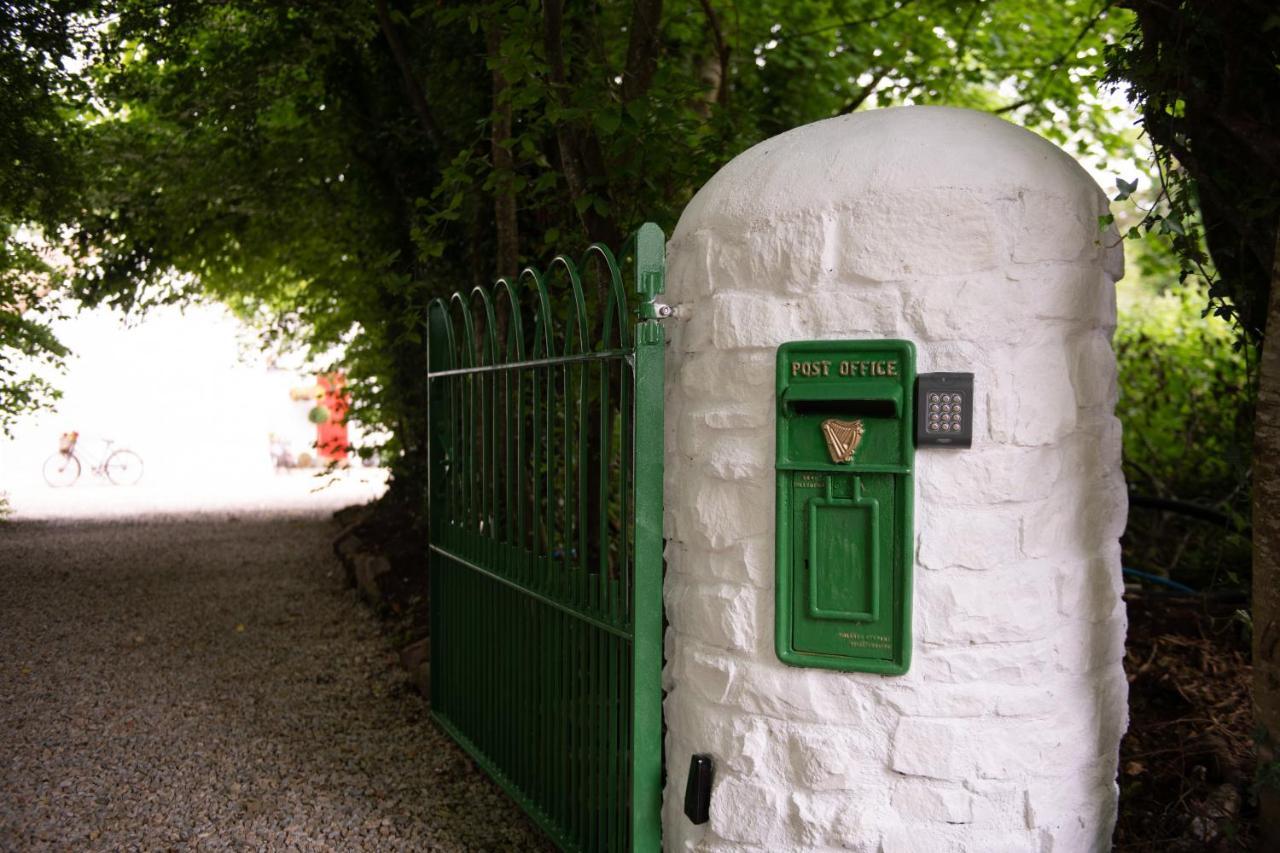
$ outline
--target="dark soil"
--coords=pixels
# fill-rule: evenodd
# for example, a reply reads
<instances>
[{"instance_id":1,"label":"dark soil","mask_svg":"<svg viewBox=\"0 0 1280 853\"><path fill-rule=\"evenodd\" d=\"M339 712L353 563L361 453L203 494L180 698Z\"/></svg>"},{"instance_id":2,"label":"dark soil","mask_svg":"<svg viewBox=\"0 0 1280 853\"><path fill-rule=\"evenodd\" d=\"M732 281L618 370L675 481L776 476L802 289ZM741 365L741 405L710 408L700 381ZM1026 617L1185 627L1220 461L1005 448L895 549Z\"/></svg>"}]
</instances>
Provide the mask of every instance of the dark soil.
<instances>
[{"instance_id":1,"label":"dark soil","mask_svg":"<svg viewBox=\"0 0 1280 853\"><path fill-rule=\"evenodd\" d=\"M1250 651L1245 626L1234 612L1244 604L1143 592L1126 593L1129 623L1125 668L1130 686L1130 722L1120 755L1120 814L1115 836L1116 851L1174 853L1252 851L1256 812L1250 793L1255 760L1252 732Z\"/></svg>"}]
</instances>

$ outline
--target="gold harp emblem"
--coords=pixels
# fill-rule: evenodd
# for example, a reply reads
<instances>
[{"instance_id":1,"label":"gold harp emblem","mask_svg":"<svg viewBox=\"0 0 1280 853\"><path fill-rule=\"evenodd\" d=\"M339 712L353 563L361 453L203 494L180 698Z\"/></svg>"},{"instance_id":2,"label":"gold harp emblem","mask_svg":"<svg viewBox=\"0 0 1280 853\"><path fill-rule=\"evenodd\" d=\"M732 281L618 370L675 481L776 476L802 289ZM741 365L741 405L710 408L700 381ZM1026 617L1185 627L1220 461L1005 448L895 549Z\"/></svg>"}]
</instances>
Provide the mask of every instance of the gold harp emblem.
<instances>
[{"instance_id":1,"label":"gold harp emblem","mask_svg":"<svg viewBox=\"0 0 1280 853\"><path fill-rule=\"evenodd\" d=\"M821 427L832 462L837 464L850 462L858 446L863 435L863 425L861 421L844 421L836 419L829 419L822 422Z\"/></svg>"}]
</instances>

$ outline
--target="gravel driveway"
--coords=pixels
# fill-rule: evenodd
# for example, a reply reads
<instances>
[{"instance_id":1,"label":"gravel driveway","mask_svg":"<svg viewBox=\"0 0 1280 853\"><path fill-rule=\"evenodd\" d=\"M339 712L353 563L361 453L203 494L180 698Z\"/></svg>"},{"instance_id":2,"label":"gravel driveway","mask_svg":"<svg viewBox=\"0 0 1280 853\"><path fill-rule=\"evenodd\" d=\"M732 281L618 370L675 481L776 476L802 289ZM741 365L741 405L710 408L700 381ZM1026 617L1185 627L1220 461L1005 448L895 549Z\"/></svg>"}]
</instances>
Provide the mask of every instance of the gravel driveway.
<instances>
[{"instance_id":1,"label":"gravel driveway","mask_svg":"<svg viewBox=\"0 0 1280 853\"><path fill-rule=\"evenodd\" d=\"M315 514L68 522L20 521L0 525L0 849L552 850L530 821L428 720L426 703L409 689L373 618L346 588L328 546L335 527Z\"/></svg>"}]
</instances>

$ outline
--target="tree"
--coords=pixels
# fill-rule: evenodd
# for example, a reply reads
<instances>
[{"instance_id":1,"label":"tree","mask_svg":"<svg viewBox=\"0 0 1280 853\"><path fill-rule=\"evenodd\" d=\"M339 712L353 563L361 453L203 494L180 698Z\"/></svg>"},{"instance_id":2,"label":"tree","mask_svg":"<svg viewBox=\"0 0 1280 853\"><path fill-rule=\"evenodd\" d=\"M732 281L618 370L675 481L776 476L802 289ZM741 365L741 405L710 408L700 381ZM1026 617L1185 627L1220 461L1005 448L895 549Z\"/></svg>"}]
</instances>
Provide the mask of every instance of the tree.
<instances>
[{"instance_id":1,"label":"tree","mask_svg":"<svg viewBox=\"0 0 1280 853\"><path fill-rule=\"evenodd\" d=\"M78 185L74 153L77 134L73 109L79 89L77 78L64 65L85 36L77 16L90 4L76 0L0 4L0 87L5 93L0 106L0 418L0 434L7 434L19 416L48 407L57 394L45 378L29 370L38 363L59 364L68 353L51 332L49 322L57 313L53 291L57 289L58 272L51 264L39 226L55 226L65 219Z\"/></svg>"},{"instance_id":2,"label":"tree","mask_svg":"<svg viewBox=\"0 0 1280 853\"><path fill-rule=\"evenodd\" d=\"M1109 57L1111 79L1127 82L1153 149L1166 203L1146 219L1146 227L1166 233L1182 261L1182 276L1199 275L1209 283L1210 309L1238 323L1242 347L1261 347L1253 474L1253 648L1255 721L1258 728L1259 792L1263 833L1271 848L1280 845L1280 763L1276 752L1280 733L1280 334L1280 141L1280 15L1267 0L1245 0L1223 4L1203 0L1125 0L1136 15L1135 26Z\"/></svg>"},{"instance_id":3,"label":"tree","mask_svg":"<svg viewBox=\"0 0 1280 853\"><path fill-rule=\"evenodd\" d=\"M102 114L87 130L86 161L97 178L76 218L82 260L78 292L85 300L130 306L210 294L262 323L268 342L293 341L320 353L341 342L356 398L355 417L389 427L394 435L394 494L413 506L421 487L423 320L429 298L515 271L521 262L598 239L613 244L647 218L670 228L688 198L719 166L750 144L789 127L876 103L955 103L1015 113L1024 122L1048 128L1064 113L1113 144L1102 103L1089 97L1080 79L1100 67L1104 43L1123 27L1102 2L949 4L933 0L768 0L748 7L711 0L562 3L317 0L307 5L241 0L212 4L156 4L147 0L102 0L102 42L89 72Z\"/></svg>"}]
</instances>

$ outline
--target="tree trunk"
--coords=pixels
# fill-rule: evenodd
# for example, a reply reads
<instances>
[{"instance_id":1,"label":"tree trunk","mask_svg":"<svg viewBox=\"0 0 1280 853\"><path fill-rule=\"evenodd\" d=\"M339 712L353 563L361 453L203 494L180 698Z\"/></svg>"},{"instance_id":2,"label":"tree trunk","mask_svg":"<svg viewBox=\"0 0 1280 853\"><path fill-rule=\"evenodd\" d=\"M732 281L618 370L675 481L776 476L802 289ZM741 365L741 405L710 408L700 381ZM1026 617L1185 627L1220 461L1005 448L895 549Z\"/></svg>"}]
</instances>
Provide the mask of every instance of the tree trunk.
<instances>
[{"instance_id":1,"label":"tree trunk","mask_svg":"<svg viewBox=\"0 0 1280 853\"><path fill-rule=\"evenodd\" d=\"M508 85L500 66L502 35L497 20L491 20L486 32L488 58L491 64L493 110L491 130L491 152L493 169L498 175L494 188L494 211L496 235L497 275L514 277L518 272L518 228L516 199L512 187L514 159L508 146L512 133L513 121L511 105L505 94Z\"/></svg>"},{"instance_id":2,"label":"tree trunk","mask_svg":"<svg viewBox=\"0 0 1280 853\"><path fill-rule=\"evenodd\" d=\"M1262 849L1280 849L1280 788L1276 784L1277 738L1280 734L1280 242L1279 238L1272 264L1271 288L1268 303L1265 338L1260 363L1258 402L1255 424L1252 515L1253 535L1252 599L1253 603L1253 701L1256 727L1261 733L1258 746L1260 823Z\"/></svg>"}]
</instances>

